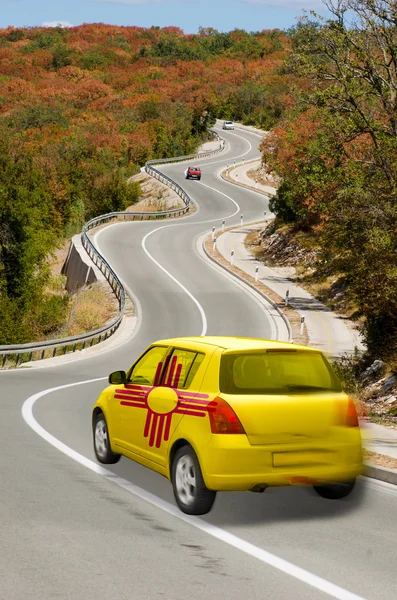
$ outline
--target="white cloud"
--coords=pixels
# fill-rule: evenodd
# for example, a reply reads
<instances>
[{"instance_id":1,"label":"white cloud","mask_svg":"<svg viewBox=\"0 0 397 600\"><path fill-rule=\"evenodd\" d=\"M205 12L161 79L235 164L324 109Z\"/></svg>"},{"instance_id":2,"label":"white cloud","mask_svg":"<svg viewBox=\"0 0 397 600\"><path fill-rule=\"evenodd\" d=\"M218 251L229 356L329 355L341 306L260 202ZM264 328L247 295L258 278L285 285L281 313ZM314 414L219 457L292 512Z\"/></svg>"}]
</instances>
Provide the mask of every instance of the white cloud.
<instances>
[{"instance_id":1,"label":"white cloud","mask_svg":"<svg viewBox=\"0 0 397 600\"><path fill-rule=\"evenodd\" d=\"M49 21L51 22L46 22L42 23L42 26L45 27L57 27L66 28L73 27L73 26L70 22L66 21Z\"/></svg>"}]
</instances>

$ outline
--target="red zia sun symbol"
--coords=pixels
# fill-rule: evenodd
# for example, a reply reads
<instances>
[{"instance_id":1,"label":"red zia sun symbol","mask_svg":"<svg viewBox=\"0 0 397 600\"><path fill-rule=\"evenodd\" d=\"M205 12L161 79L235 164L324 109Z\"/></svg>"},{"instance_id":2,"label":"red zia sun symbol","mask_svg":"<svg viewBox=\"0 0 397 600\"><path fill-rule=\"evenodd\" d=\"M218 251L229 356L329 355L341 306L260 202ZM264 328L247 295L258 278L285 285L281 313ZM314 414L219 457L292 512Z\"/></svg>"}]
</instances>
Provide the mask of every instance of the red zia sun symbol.
<instances>
[{"instance_id":1,"label":"red zia sun symbol","mask_svg":"<svg viewBox=\"0 0 397 600\"><path fill-rule=\"evenodd\" d=\"M159 386L163 362L158 363L153 386L148 386L132 384L126 384L123 389L116 389L115 398L121 400L120 405L136 408L143 408L148 411L144 429L144 438L149 437L149 447L160 448L162 441L168 441L173 414L182 414L199 417L205 417L208 411L209 396L205 394L193 393L177 389L182 369L182 363L177 364L178 357L174 356L171 362L167 367L162 379L163 383ZM167 375L168 366L170 367Z\"/></svg>"}]
</instances>

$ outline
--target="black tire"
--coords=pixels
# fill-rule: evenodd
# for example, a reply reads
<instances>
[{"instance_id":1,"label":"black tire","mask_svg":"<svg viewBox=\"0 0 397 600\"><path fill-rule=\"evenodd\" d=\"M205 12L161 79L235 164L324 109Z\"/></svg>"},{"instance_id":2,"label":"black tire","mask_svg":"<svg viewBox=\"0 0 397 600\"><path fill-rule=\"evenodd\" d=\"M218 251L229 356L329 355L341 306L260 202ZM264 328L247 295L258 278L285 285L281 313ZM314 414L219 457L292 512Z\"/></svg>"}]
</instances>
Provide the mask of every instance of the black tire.
<instances>
[{"instance_id":1,"label":"black tire","mask_svg":"<svg viewBox=\"0 0 397 600\"><path fill-rule=\"evenodd\" d=\"M198 177L199 182L201 179L201 177Z\"/></svg>"},{"instance_id":2,"label":"black tire","mask_svg":"<svg viewBox=\"0 0 397 600\"><path fill-rule=\"evenodd\" d=\"M342 483L329 484L321 486L313 486L318 495L322 497L327 499L336 500L344 498L348 496L354 489L356 480L354 480Z\"/></svg>"},{"instance_id":3,"label":"black tire","mask_svg":"<svg viewBox=\"0 0 397 600\"><path fill-rule=\"evenodd\" d=\"M183 513L191 515L202 515L210 512L216 497L216 492L208 489L205 485L198 459L193 449L190 445L186 444L176 451L171 467L171 478L176 502ZM193 484L189 484L188 480L189 476Z\"/></svg>"},{"instance_id":4,"label":"black tire","mask_svg":"<svg viewBox=\"0 0 397 600\"><path fill-rule=\"evenodd\" d=\"M110 448L109 438L107 424L103 413L99 413L95 415L93 425L93 439L95 455L98 461L103 464L115 464L120 460L121 456L120 454L113 453Z\"/></svg>"}]
</instances>

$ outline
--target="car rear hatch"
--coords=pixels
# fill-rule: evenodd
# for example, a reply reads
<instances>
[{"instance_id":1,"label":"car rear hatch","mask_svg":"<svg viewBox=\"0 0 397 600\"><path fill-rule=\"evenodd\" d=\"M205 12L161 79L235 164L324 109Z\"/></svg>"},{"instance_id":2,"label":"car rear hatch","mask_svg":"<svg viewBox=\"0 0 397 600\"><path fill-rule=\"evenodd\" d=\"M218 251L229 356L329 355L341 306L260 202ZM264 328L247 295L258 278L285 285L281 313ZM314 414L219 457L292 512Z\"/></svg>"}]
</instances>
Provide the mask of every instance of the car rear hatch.
<instances>
[{"instance_id":1,"label":"car rear hatch","mask_svg":"<svg viewBox=\"0 0 397 600\"><path fill-rule=\"evenodd\" d=\"M220 395L234 410L243 427L251 445L298 444L305 444L328 437L331 432L331 428L340 422L340 416L347 413L349 399L343 392L329 364L320 352L293 350L279 352L270 351L252 352L226 352L222 355L220 377Z\"/></svg>"},{"instance_id":2,"label":"car rear hatch","mask_svg":"<svg viewBox=\"0 0 397 600\"><path fill-rule=\"evenodd\" d=\"M337 424L338 416L343 410L347 410L347 399L344 395L340 398L334 394L322 394L307 396L302 395L254 396L220 394L220 396L232 407L243 427L251 445L302 444L326 438L330 435L330 429Z\"/></svg>"}]
</instances>

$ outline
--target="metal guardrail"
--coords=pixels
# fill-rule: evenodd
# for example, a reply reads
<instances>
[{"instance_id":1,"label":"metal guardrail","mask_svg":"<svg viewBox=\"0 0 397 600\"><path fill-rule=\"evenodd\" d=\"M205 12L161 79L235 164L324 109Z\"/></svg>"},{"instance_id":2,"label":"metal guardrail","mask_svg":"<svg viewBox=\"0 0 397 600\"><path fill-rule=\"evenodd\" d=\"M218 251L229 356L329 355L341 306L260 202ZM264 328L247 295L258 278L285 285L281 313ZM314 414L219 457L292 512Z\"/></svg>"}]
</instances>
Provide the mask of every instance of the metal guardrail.
<instances>
[{"instance_id":1,"label":"metal guardrail","mask_svg":"<svg viewBox=\"0 0 397 600\"><path fill-rule=\"evenodd\" d=\"M222 145L219 149L198 154L168 159L150 160L145 165L145 171L172 189L180 196L184 203L182 208L156 212L114 212L91 219L84 225L81 236L82 245L93 262L103 274L108 282L119 303L118 315L111 320L108 324L87 333L53 340L14 345L0 345L0 368L2 369L6 366L7 358L13 360L16 367L23 363L55 356L61 354L73 353L77 350L81 350L101 342L113 335L120 325L124 314L126 302L126 295L125 290L120 280L102 254L97 250L89 237L88 232L92 229L110 221L121 220L147 220L181 216L187 213L190 207L191 199L181 186L170 178L154 168L154 164L167 164L195 159L196 160L215 155L223 151L225 147L225 141L212 129L213 134Z\"/></svg>"}]
</instances>

